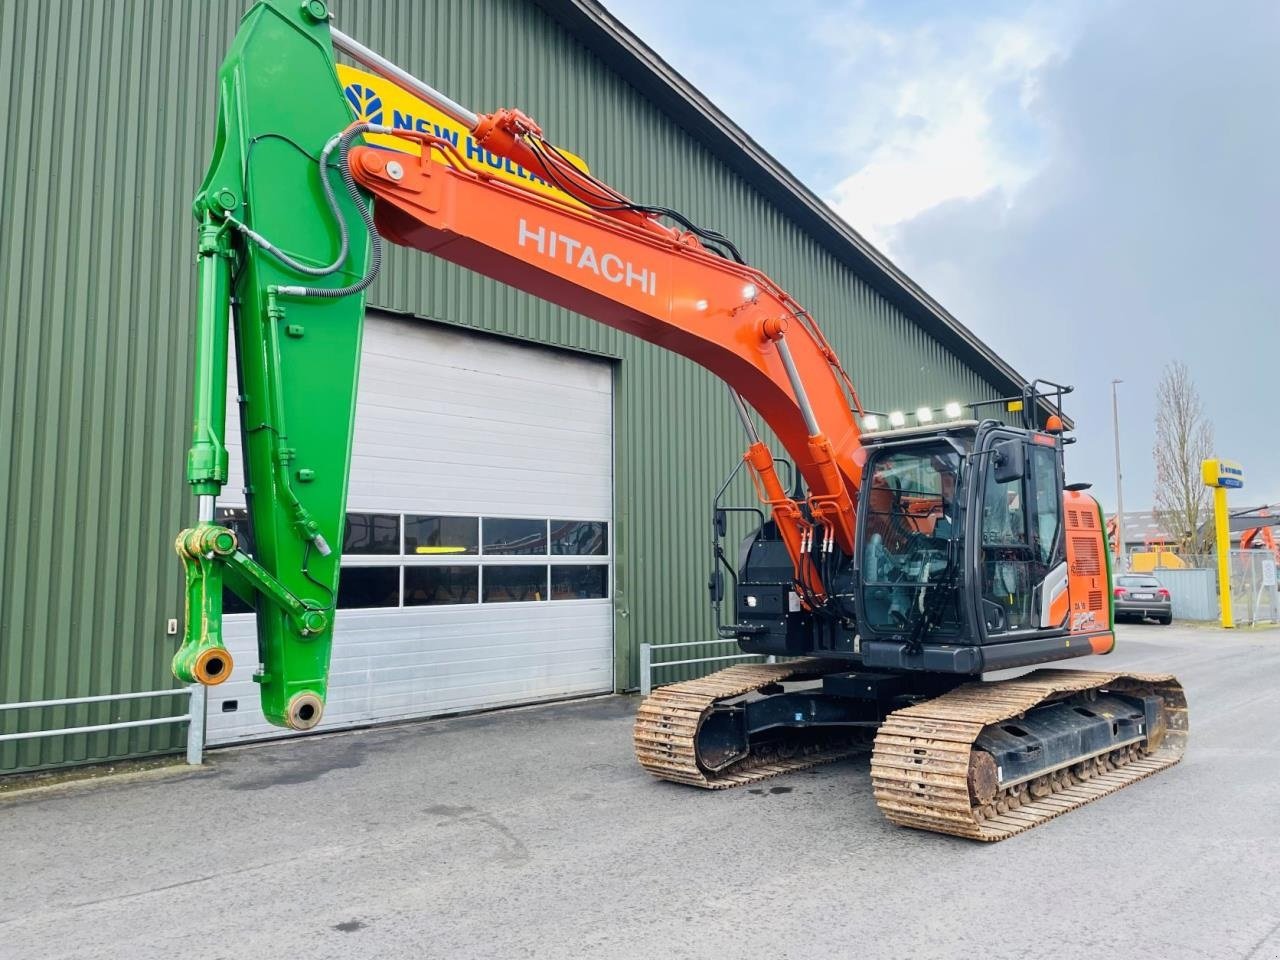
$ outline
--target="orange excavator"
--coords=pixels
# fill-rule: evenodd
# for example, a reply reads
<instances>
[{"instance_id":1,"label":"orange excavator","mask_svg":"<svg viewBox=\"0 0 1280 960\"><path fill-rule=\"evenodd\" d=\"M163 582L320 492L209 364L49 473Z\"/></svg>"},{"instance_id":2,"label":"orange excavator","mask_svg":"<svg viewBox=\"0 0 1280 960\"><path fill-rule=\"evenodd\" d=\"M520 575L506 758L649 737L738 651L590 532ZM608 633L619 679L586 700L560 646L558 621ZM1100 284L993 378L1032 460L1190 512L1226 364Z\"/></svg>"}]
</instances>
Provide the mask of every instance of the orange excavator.
<instances>
[{"instance_id":1,"label":"orange excavator","mask_svg":"<svg viewBox=\"0 0 1280 960\"><path fill-rule=\"evenodd\" d=\"M1278 545L1273 532L1273 527L1280 524L1280 518L1273 517L1268 506L1264 507L1244 515L1237 514L1231 518L1236 519L1243 516L1257 519L1265 522L1242 531L1240 541L1240 549L1262 549L1268 551L1280 564L1280 545Z\"/></svg>"},{"instance_id":2,"label":"orange excavator","mask_svg":"<svg viewBox=\"0 0 1280 960\"><path fill-rule=\"evenodd\" d=\"M262 711L275 724L309 730L323 717L338 580L365 291L378 275L384 242L419 249L680 354L722 378L743 426L745 464L764 509L733 564L724 550L727 508L713 509L717 565L710 582L719 635L772 660L661 688L640 705L633 731L636 757L656 777L706 788L732 787L870 747L876 802L893 823L989 841L1011 836L1178 762L1186 739L1186 703L1171 676L1045 669L1010 680L982 682L983 673L1109 653L1115 645L1104 518L1084 484L1063 484L1064 387L1038 380L1018 396L1019 422L974 418L877 429L817 322L795 299L745 259L729 238L663 206L636 203L591 174L518 109L476 115L335 28L323 0L262 0L247 13L220 73L220 115L214 155L194 207L199 233L193 440L187 467L198 516L176 543L187 577L187 626L173 669L184 681L216 684L231 674L231 656L220 639L223 588L233 591L257 612ZM335 71L337 50L449 119L456 130L353 119ZM215 499L226 481L225 400L230 337L235 338L252 554L243 550L236 530L215 523ZM785 485L759 417L794 466Z\"/></svg>"}]
</instances>

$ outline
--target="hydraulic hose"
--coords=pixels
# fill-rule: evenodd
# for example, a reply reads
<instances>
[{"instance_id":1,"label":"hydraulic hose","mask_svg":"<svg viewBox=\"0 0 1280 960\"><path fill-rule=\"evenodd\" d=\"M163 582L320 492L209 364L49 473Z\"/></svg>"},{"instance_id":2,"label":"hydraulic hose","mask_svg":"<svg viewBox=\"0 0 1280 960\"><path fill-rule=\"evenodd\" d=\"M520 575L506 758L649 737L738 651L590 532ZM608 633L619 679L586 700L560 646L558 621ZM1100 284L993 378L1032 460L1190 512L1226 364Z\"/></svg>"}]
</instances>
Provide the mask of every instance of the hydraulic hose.
<instances>
[{"instance_id":1,"label":"hydraulic hose","mask_svg":"<svg viewBox=\"0 0 1280 960\"><path fill-rule=\"evenodd\" d=\"M290 269L307 276L327 276L341 268L347 259L350 247L349 231L328 176L328 160L335 147L339 149L339 168L348 195L369 232L371 245L370 265L365 275L353 284L337 288L290 285L278 285L274 291L280 294L303 297L340 298L362 292L374 281L380 272L382 260L382 242L374 221L372 211L361 195L348 165L348 152L353 141L364 132L393 134L391 129L381 125L363 122L351 126L327 142L319 157L320 179L326 203L336 223L339 234L339 250L333 262L324 267L315 267L304 263L286 253L265 237L231 215L226 215L227 222L266 252Z\"/></svg>"}]
</instances>

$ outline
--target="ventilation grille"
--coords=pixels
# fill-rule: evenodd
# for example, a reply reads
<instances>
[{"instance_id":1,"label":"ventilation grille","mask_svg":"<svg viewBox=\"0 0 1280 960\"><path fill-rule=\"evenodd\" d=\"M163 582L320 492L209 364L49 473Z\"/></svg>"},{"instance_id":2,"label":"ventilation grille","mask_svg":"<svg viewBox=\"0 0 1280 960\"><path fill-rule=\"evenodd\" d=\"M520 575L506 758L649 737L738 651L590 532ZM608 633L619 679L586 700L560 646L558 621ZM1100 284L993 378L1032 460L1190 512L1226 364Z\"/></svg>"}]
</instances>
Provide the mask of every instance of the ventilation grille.
<instances>
[{"instance_id":1,"label":"ventilation grille","mask_svg":"<svg viewBox=\"0 0 1280 960\"><path fill-rule=\"evenodd\" d=\"M1096 512L1086 509L1079 509L1067 508L1066 513L1067 528L1094 530L1098 529L1098 520Z\"/></svg>"},{"instance_id":2,"label":"ventilation grille","mask_svg":"<svg viewBox=\"0 0 1280 960\"><path fill-rule=\"evenodd\" d=\"M1088 592L1087 599L1088 609L1096 611L1103 609L1104 603L1104 596L1102 592L1097 590Z\"/></svg>"},{"instance_id":3,"label":"ventilation grille","mask_svg":"<svg viewBox=\"0 0 1280 960\"><path fill-rule=\"evenodd\" d=\"M1071 552L1071 572L1076 575L1087 576L1099 576L1101 572L1101 557L1097 539L1089 536L1076 536L1070 538Z\"/></svg>"}]
</instances>

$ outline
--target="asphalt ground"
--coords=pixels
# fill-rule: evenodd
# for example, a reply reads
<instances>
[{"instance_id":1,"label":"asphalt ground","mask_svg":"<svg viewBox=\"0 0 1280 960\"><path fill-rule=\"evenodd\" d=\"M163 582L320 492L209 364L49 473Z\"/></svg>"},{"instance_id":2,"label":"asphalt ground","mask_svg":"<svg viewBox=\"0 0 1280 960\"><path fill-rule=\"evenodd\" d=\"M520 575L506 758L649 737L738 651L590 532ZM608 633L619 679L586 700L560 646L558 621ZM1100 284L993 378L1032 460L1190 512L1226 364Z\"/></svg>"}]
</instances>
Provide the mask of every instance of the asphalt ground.
<instances>
[{"instance_id":1,"label":"asphalt ground","mask_svg":"<svg viewBox=\"0 0 1280 960\"><path fill-rule=\"evenodd\" d=\"M613 697L213 752L205 769L111 779L0 797L0 958L255 958L738 958L1277 958L1280 953L1280 632L1228 633L1206 627L1122 626L1118 653L1080 666L1174 671L1189 690L1192 735L1184 763L1026 834L992 846L894 828L875 810L864 757L727 792L708 793L655 781L638 769L629 752L634 698Z\"/></svg>"}]
</instances>

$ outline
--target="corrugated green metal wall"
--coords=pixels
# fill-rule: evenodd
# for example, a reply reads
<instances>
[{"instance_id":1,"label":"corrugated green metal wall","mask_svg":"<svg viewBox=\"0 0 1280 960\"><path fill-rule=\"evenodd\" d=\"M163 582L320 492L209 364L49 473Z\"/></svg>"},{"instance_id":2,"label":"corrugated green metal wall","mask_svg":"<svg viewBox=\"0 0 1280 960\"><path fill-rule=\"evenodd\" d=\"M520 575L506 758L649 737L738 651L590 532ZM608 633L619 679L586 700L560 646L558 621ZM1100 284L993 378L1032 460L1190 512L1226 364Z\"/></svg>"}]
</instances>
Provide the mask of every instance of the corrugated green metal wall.
<instances>
[{"instance_id":1,"label":"corrugated green metal wall","mask_svg":"<svg viewBox=\"0 0 1280 960\"><path fill-rule=\"evenodd\" d=\"M136 0L105 4L44 0L40 3L0 3L0 101L9 107L0 135L0 509L0 702L168 687L173 638L164 635L166 618L181 616L180 573L170 542L191 514L184 485L194 248L189 206L212 142L216 69L246 0L165 4ZM539 119L554 140L587 158L595 171L635 198L662 202L734 237L749 260L780 280L818 316L870 407L884 409L995 395L995 391L894 309L684 132L528 0L349 0L338 7L340 27L475 109L517 105ZM707 634L705 545L709 499L743 445L720 383L688 361L419 254L396 249L370 299L380 307L620 358L617 405L618 686L636 685L636 644L693 639ZM184 741L181 727L0 746L0 771L172 749ZM0 715L0 732L175 713L175 700L45 711L43 716Z\"/></svg>"}]
</instances>

